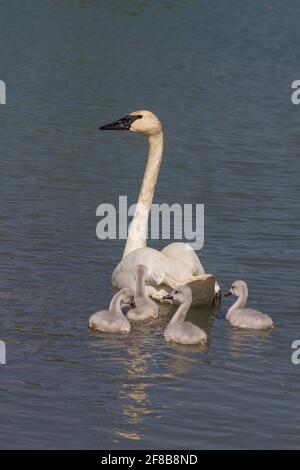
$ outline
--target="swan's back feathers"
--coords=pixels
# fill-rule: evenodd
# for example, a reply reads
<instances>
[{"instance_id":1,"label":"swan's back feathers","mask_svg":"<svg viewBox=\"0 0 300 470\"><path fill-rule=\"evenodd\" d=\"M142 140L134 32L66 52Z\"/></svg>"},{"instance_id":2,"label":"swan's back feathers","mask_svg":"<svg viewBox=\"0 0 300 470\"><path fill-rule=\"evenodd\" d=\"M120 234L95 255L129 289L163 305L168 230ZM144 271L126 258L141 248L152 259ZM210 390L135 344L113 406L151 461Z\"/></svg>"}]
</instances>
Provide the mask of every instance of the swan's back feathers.
<instances>
[{"instance_id":1,"label":"swan's back feathers","mask_svg":"<svg viewBox=\"0 0 300 470\"><path fill-rule=\"evenodd\" d=\"M135 290L135 267L140 264L146 265L148 273L146 281L150 286L154 286L151 291L149 286L149 294L154 298L161 301L163 295L166 295L170 290L181 284L187 284L192 288L193 296L193 304L203 305L212 303L214 297L215 285L215 277L208 274L204 274L202 265L193 250L185 248L186 244L182 243L173 243L165 248L160 252L152 248L148 247L139 248L131 252L119 262L112 275L112 284L119 289L126 287L130 288L133 293ZM161 293L157 292L157 286L160 286ZM201 274L193 274L201 271Z\"/></svg>"},{"instance_id":2,"label":"swan's back feathers","mask_svg":"<svg viewBox=\"0 0 300 470\"><path fill-rule=\"evenodd\" d=\"M188 345L202 344L203 346L207 341L207 334L202 329L195 325L189 322L184 322L172 324L169 324L165 331L164 335L168 343L169 342L175 342Z\"/></svg>"},{"instance_id":3,"label":"swan's back feathers","mask_svg":"<svg viewBox=\"0 0 300 470\"><path fill-rule=\"evenodd\" d=\"M140 264L147 266L147 280L149 284L158 285L162 284L164 282L167 272L167 260L160 252L152 248L145 247L143 248L139 248L131 252L124 258L120 262L115 269L112 275L112 281L113 285L119 288L128 287L134 292L135 288L135 267Z\"/></svg>"},{"instance_id":4,"label":"swan's back feathers","mask_svg":"<svg viewBox=\"0 0 300 470\"><path fill-rule=\"evenodd\" d=\"M192 276L197 276L206 273L198 257L193 249L187 243L179 242L175 242L166 246L161 252L169 261L169 269L171 273L176 273L180 276L185 277L185 281L190 280Z\"/></svg>"},{"instance_id":5,"label":"swan's back feathers","mask_svg":"<svg viewBox=\"0 0 300 470\"><path fill-rule=\"evenodd\" d=\"M230 322L233 326L237 326L241 328L263 329L272 328L274 327L273 321L268 315L254 309L248 308L240 309L233 310L227 313L226 317Z\"/></svg>"},{"instance_id":6,"label":"swan's back feathers","mask_svg":"<svg viewBox=\"0 0 300 470\"><path fill-rule=\"evenodd\" d=\"M191 281L193 276L197 276L205 273L204 269L199 259L192 248L185 243L177 242L169 245L160 252L152 248L148 247L139 248L131 252L124 258L121 261L115 269L112 276L113 285L119 288L127 287L134 288L135 282L135 267L139 264L144 264L147 268L148 272L147 281L151 284L155 285L168 284L167 278L171 278L176 285L187 283Z\"/></svg>"},{"instance_id":7,"label":"swan's back feathers","mask_svg":"<svg viewBox=\"0 0 300 470\"><path fill-rule=\"evenodd\" d=\"M95 331L99 331L111 333L125 332L129 332L131 328L130 322L128 320L124 315L115 311L106 311L102 310L102 311L97 312L90 317L89 321L89 325L91 329Z\"/></svg>"}]
</instances>

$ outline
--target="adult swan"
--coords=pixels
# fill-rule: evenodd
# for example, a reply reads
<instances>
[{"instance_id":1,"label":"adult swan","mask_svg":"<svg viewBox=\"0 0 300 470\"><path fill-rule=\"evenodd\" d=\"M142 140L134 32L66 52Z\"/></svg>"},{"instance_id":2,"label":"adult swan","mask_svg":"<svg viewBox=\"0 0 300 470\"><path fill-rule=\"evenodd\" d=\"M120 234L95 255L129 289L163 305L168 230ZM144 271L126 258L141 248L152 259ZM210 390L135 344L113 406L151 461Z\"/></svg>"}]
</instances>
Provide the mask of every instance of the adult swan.
<instances>
[{"instance_id":1,"label":"adult swan","mask_svg":"<svg viewBox=\"0 0 300 470\"><path fill-rule=\"evenodd\" d=\"M140 191L138 201L130 228L122 259L115 269L112 275L112 282L114 286L120 289L127 287L134 289L136 281L135 276L136 266L142 264L147 266L148 275L147 282L147 293L156 300L163 301L163 297L179 285L186 284L191 287L193 296L193 304L212 304L216 293L218 296L221 292L214 276L206 273L194 250L187 244L180 242L173 243L165 247L161 252L146 246L148 220L163 153L163 134L161 122L154 114L146 110L133 112L115 122L100 127L100 130L128 130L142 133L147 137L149 145L149 152L147 164Z\"/></svg>"}]
</instances>

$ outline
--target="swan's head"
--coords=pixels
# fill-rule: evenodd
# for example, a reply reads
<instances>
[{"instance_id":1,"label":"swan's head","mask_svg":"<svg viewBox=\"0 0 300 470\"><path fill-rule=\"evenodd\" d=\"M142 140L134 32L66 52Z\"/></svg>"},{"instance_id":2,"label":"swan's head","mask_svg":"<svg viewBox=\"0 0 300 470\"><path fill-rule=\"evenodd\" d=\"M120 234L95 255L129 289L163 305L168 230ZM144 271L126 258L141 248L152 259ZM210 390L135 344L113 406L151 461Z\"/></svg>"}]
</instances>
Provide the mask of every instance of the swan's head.
<instances>
[{"instance_id":1,"label":"swan's head","mask_svg":"<svg viewBox=\"0 0 300 470\"><path fill-rule=\"evenodd\" d=\"M100 127L99 130L129 130L142 133L148 136L156 134L162 131L162 126L159 120L153 113L147 110L138 110L140 111L135 111L118 120L114 122Z\"/></svg>"},{"instance_id":2,"label":"swan's head","mask_svg":"<svg viewBox=\"0 0 300 470\"><path fill-rule=\"evenodd\" d=\"M175 289L169 294L163 297L163 299L172 300L177 304L181 304L187 301L191 302L192 300L192 292L190 287L186 285L181 285L183 286L179 286Z\"/></svg>"},{"instance_id":3,"label":"swan's head","mask_svg":"<svg viewBox=\"0 0 300 470\"><path fill-rule=\"evenodd\" d=\"M230 289L226 294L225 292L225 297L226 297L231 295L235 297L239 297L242 295L248 295L248 290L247 285L244 281L240 280L234 281Z\"/></svg>"}]
</instances>

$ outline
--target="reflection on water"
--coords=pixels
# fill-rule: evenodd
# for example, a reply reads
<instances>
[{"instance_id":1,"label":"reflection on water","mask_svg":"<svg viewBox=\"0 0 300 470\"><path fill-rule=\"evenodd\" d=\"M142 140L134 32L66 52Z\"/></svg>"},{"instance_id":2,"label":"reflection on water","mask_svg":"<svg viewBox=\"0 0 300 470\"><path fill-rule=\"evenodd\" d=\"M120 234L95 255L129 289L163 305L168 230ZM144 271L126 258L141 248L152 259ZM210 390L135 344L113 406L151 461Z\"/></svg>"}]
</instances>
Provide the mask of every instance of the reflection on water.
<instances>
[{"instance_id":1,"label":"reflection on water","mask_svg":"<svg viewBox=\"0 0 300 470\"><path fill-rule=\"evenodd\" d=\"M146 416L151 413L151 402L147 390L151 385L151 375L147 372L147 365L151 355L148 352L143 354L138 345L133 345L128 348L128 359L123 363L125 372L127 379L123 385L118 397L119 398L123 416L124 428L116 428L115 432L121 436L125 437L132 440L139 440L141 437L139 431L139 427L143 422Z\"/></svg>"},{"instance_id":2,"label":"reflection on water","mask_svg":"<svg viewBox=\"0 0 300 470\"><path fill-rule=\"evenodd\" d=\"M230 341L229 347L231 352L233 356L240 357L243 353L244 348L249 344L254 343L256 348L263 350L264 345L267 345L270 340L272 339L272 335L276 333L272 330L263 330L259 331L245 329L241 329L236 327L228 326L229 339Z\"/></svg>"},{"instance_id":3,"label":"reflection on water","mask_svg":"<svg viewBox=\"0 0 300 470\"><path fill-rule=\"evenodd\" d=\"M180 380L181 374L188 374L192 367L203 363L200 355L198 361L191 360L191 353L199 355L206 350L201 346L168 345L167 355L162 349L160 344L164 341L163 334L165 327L178 307L162 304L160 308L160 319L133 324L132 335L117 335L119 340L126 346L125 353L120 353L120 348L110 348L110 363L119 362L121 383L116 395L116 402L120 408L121 414L118 424L114 428L114 433L121 438L134 441L143 439L145 422L149 416L159 420L163 417L157 407L157 403L153 403L151 396L156 393L159 401L160 384L170 382L174 390L181 391ZM211 314L211 308L201 309L199 314L199 309L193 307L189 313L189 318L204 329L209 334ZM105 348L105 343L111 344L115 343L117 336L91 332L91 337L97 338L104 343L101 347ZM149 347L150 343L153 347L153 335L157 340L158 351ZM93 341L92 346L98 348L99 344Z\"/></svg>"}]
</instances>

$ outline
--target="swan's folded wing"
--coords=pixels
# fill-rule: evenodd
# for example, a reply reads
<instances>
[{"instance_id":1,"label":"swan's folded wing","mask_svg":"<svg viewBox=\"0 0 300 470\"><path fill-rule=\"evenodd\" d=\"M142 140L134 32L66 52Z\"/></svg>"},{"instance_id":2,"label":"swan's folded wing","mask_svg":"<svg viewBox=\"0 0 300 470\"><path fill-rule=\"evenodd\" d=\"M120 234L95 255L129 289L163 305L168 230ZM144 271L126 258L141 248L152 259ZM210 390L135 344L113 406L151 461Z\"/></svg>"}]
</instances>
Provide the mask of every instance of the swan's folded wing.
<instances>
[{"instance_id":1,"label":"swan's folded wing","mask_svg":"<svg viewBox=\"0 0 300 470\"><path fill-rule=\"evenodd\" d=\"M182 242L173 242L162 249L161 254L165 256L169 261L169 266L172 266L172 269L179 277L185 274L183 271L187 271L189 277L193 275L201 275L206 273L203 266L195 251L193 249L189 244Z\"/></svg>"},{"instance_id":2,"label":"swan's folded wing","mask_svg":"<svg viewBox=\"0 0 300 470\"><path fill-rule=\"evenodd\" d=\"M160 285L165 277L167 269L167 261L157 250L147 247L137 249L128 254L125 258L123 258L115 269L112 275L112 281L113 285L119 288L127 287L134 288L135 286L135 269L137 265L142 264L146 266L148 271L147 280L151 284L156 285Z\"/></svg>"},{"instance_id":3,"label":"swan's folded wing","mask_svg":"<svg viewBox=\"0 0 300 470\"><path fill-rule=\"evenodd\" d=\"M170 273L170 267L165 257L159 252L151 248L140 248L130 253L123 259L120 262L113 272L112 279L113 285L118 288L128 287L135 290L135 267L139 264L143 264L147 266L148 272L147 280L149 284L158 287L164 296L166 294L162 291L170 292L180 284L186 284L191 287L193 295L193 304L198 305L212 305L215 294L215 277L209 274L202 274L198 276L191 276L187 277L189 273L183 269L175 271L179 275L177 280L174 275ZM159 299L156 295L154 298Z\"/></svg>"}]
</instances>

